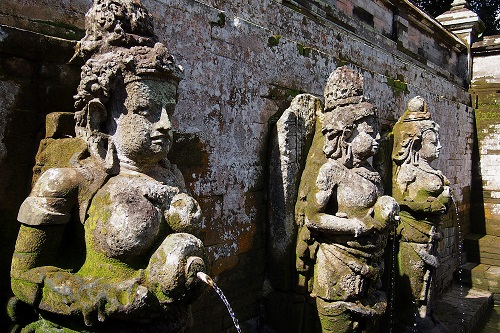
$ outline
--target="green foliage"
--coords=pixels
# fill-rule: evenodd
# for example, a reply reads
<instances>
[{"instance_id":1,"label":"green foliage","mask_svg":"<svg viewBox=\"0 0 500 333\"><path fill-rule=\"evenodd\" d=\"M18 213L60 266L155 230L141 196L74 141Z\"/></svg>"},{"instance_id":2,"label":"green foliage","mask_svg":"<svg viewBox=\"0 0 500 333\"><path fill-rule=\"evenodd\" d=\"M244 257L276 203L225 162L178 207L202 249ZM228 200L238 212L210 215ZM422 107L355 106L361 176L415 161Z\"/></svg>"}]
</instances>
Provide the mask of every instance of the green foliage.
<instances>
[{"instance_id":1,"label":"green foliage","mask_svg":"<svg viewBox=\"0 0 500 333\"><path fill-rule=\"evenodd\" d=\"M486 27L483 35L491 35L500 34L500 1L496 0L467 0L468 4L470 5L470 9L478 15L485 24ZM447 11L451 8L452 0L414 0L413 2L432 16L435 17Z\"/></svg>"},{"instance_id":2,"label":"green foliage","mask_svg":"<svg viewBox=\"0 0 500 333\"><path fill-rule=\"evenodd\" d=\"M491 35L500 34L500 2L497 0L468 0L472 10L478 15L485 24L485 28L484 35Z\"/></svg>"},{"instance_id":3,"label":"green foliage","mask_svg":"<svg viewBox=\"0 0 500 333\"><path fill-rule=\"evenodd\" d=\"M451 3L452 5L453 0L413 0L414 3L419 7L424 10L432 16L435 17L443 13L451 8Z\"/></svg>"}]
</instances>

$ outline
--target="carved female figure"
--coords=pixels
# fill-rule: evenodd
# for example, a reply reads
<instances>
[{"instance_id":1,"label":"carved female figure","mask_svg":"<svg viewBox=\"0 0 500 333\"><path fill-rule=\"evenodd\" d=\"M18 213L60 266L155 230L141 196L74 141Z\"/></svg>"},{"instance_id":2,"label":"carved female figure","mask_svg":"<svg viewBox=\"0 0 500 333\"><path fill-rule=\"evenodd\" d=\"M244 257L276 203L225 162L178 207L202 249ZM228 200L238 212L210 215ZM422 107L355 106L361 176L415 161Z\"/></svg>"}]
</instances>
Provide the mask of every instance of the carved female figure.
<instances>
[{"instance_id":1,"label":"carved female figure","mask_svg":"<svg viewBox=\"0 0 500 333\"><path fill-rule=\"evenodd\" d=\"M392 221L397 218L398 205L391 197L383 196L381 177L368 162L368 158L375 154L379 145L378 123L375 107L364 99L362 76L346 67L341 67L332 73L325 89L325 110L318 118L317 129L302 178L298 196L297 215L300 227L297 251L299 273L307 275L309 267L313 267L313 278L300 283L307 286L315 300L323 332L377 332L377 318L384 313L386 306L385 294L381 289L381 276L383 272L382 254L387 241L388 231Z\"/></svg>"},{"instance_id":2,"label":"carved female figure","mask_svg":"<svg viewBox=\"0 0 500 333\"><path fill-rule=\"evenodd\" d=\"M76 135L86 143L87 149L74 157L70 167L50 169L43 173L20 208L18 219L21 224L11 268L12 288L17 298L35 308L41 319L26 326L22 332L76 332L177 332L183 330L189 316L188 305L199 293L199 283L195 277L196 272L206 270L206 256L202 242L193 235L201 226L201 210L196 200L189 195L180 171L166 159L172 142L172 130L169 118L176 104L177 85L183 73L163 44L157 43L152 31L151 18L138 1L121 1L96 0L87 17L87 35L80 43L80 51L88 59L82 69L82 77L75 100Z\"/></svg>"},{"instance_id":3,"label":"carved female figure","mask_svg":"<svg viewBox=\"0 0 500 333\"><path fill-rule=\"evenodd\" d=\"M419 96L409 100L407 110L394 126L394 141L393 160L395 165L393 179L393 195L401 207L401 221L397 231L399 239L398 264L399 270L398 291L403 294L399 296L402 307L419 314L417 318L426 318L429 313L428 307L431 291L431 284L433 275L438 263L436 255L436 244L442 237L440 229L440 222L447 210L451 200L449 182L441 172L433 168L430 163L438 158L441 148L439 137L439 126L433 121L424 99ZM405 316L414 322L414 316Z\"/></svg>"}]
</instances>

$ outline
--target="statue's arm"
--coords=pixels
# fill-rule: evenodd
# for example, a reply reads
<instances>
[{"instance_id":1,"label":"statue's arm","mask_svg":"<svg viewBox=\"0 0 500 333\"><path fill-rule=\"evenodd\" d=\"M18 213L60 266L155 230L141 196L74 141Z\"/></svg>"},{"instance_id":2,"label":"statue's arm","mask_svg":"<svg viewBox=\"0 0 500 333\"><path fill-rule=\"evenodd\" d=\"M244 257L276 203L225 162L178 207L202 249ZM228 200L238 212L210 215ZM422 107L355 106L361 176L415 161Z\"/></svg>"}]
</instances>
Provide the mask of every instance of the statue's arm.
<instances>
[{"instance_id":1,"label":"statue's arm","mask_svg":"<svg viewBox=\"0 0 500 333\"><path fill-rule=\"evenodd\" d=\"M450 201L451 197L449 193L449 187L445 186L443 191L440 195L436 197L427 195L427 192L423 191L415 196L411 197L405 193L401 196L403 200L398 200L401 206L406 207L412 211L421 213L442 214L446 212Z\"/></svg>"},{"instance_id":2,"label":"statue's arm","mask_svg":"<svg viewBox=\"0 0 500 333\"><path fill-rule=\"evenodd\" d=\"M340 168L330 165L324 165L320 170L317 179L316 184L308 200L306 211L306 218L305 222L308 229L314 232L318 232L328 234L360 234L369 230L369 226L366 222L356 218L349 218L347 212L338 211L337 198L337 190L340 179L344 172Z\"/></svg>"},{"instance_id":3,"label":"statue's arm","mask_svg":"<svg viewBox=\"0 0 500 333\"><path fill-rule=\"evenodd\" d=\"M62 271L62 269L55 267L55 260L64 232L65 228L71 217L71 212L77 201L79 174L75 169L62 169L49 169L43 174L34 186L28 198L22 203L17 219L22 223L18 235L13 256L11 269L12 289L15 295L26 303L37 306L43 295L42 288L44 279L48 273Z\"/></svg>"}]
</instances>

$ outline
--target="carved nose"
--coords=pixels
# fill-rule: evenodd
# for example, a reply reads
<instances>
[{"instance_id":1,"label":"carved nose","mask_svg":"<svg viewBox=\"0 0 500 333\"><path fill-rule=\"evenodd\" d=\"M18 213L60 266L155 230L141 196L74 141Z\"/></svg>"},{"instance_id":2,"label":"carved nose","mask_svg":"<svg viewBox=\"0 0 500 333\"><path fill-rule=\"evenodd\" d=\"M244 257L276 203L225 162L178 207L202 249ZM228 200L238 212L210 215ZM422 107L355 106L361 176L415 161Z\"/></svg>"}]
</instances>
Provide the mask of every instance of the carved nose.
<instances>
[{"instance_id":1,"label":"carved nose","mask_svg":"<svg viewBox=\"0 0 500 333\"><path fill-rule=\"evenodd\" d=\"M171 129L171 123L167 113L165 109L162 109L161 115L159 120L155 123L154 128L154 130L158 131L162 133L168 133Z\"/></svg>"}]
</instances>

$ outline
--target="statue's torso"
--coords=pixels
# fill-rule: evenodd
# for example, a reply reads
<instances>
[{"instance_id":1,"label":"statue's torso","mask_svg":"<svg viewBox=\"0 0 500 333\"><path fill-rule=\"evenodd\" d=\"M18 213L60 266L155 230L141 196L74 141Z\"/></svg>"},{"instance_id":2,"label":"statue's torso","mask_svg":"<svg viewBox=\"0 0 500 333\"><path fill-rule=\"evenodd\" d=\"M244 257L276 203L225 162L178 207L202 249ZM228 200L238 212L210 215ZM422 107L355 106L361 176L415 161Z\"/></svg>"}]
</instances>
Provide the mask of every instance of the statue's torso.
<instances>
[{"instance_id":1,"label":"statue's torso","mask_svg":"<svg viewBox=\"0 0 500 333\"><path fill-rule=\"evenodd\" d=\"M330 161L322 167L321 172L326 173L330 183L332 194L329 201L335 201L338 206L338 212L346 213L350 216L357 217L364 217L377 201L378 197L383 194L382 184L380 175L375 171L362 166L357 168L349 168L339 165L337 161ZM332 192L336 189L336 197Z\"/></svg>"},{"instance_id":2,"label":"statue's torso","mask_svg":"<svg viewBox=\"0 0 500 333\"><path fill-rule=\"evenodd\" d=\"M172 197L180 191L177 187L166 185L166 183L175 183L174 179L162 179L162 182L143 174L135 172L131 173L121 173L113 177L95 194L89 207L88 214L85 224L87 249L101 254L108 258L116 259L128 264L133 265L138 262L147 262L144 258L149 256L158 244L170 231L165 221L164 212L169 207Z\"/></svg>"},{"instance_id":3,"label":"statue's torso","mask_svg":"<svg viewBox=\"0 0 500 333\"><path fill-rule=\"evenodd\" d=\"M417 196L436 197L444 190L444 178L440 172L440 171L431 169L425 170L416 166L408 164L404 164L398 174L397 179L399 186L407 186L406 194L408 199L415 200Z\"/></svg>"}]
</instances>

